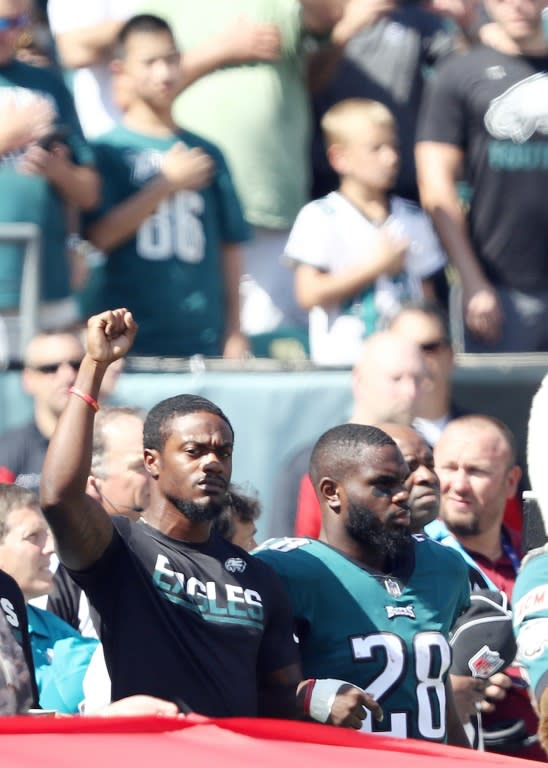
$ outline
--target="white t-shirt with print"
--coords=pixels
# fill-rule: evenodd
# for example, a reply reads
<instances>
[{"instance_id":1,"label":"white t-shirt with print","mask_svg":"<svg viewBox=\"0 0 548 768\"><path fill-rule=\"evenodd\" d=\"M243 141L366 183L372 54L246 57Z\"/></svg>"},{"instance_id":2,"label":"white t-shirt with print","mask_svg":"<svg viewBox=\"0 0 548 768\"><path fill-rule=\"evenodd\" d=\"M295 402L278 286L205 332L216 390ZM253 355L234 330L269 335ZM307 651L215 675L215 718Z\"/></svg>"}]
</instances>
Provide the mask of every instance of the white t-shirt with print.
<instances>
[{"instance_id":1,"label":"white t-shirt with print","mask_svg":"<svg viewBox=\"0 0 548 768\"><path fill-rule=\"evenodd\" d=\"M309 335L311 359L320 365L353 365L358 358L363 338L370 333L385 326L398 311L403 302L422 299L421 281L444 266L446 258L429 218L416 204L395 196L390 198L390 216L381 227L375 225L350 202L338 192L332 192L325 197L311 202L301 209L289 236L284 255L293 265L306 264L324 272L338 272L358 266L376 246L383 226L410 242L406 256L405 271L397 276L381 275L370 289L366 289L345 305L315 306L309 311Z\"/></svg>"}]
</instances>

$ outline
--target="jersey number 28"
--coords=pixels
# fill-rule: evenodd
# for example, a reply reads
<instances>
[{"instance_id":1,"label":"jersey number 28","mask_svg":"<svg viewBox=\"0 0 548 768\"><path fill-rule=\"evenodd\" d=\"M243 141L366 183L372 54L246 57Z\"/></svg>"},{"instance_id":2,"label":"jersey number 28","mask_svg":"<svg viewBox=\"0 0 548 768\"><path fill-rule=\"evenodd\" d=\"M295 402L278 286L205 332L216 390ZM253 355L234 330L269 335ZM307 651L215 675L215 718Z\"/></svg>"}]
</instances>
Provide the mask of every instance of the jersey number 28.
<instances>
[{"instance_id":1,"label":"jersey number 28","mask_svg":"<svg viewBox=\"0 0 548 768\"><path fill-rule=\"evenodd\" d=\"M446 733L446 697L443 677L449 668L451 657L449 644L443 635L434 631L416 633L413 639L413 654L414 662L410 659L404 642L399 635L387 632L354 637L349 638L355 662L367 662L382 653L386 660L384 668L365 689L382 705L385 698L398 687L406 676L411 675L416 684L416 714L408 711L392 711L385 714L385 722L389 729L383 728L382 732L396 737L411 737L415 735L409 727L409 717L413 717L416 722L419 735L425 739L440 740L444 738ZM373 731L371 713L368 711L361 730L369 732ZM409 663L414 663L414 670L408 669Z\"/></svg>"}]
</instances>

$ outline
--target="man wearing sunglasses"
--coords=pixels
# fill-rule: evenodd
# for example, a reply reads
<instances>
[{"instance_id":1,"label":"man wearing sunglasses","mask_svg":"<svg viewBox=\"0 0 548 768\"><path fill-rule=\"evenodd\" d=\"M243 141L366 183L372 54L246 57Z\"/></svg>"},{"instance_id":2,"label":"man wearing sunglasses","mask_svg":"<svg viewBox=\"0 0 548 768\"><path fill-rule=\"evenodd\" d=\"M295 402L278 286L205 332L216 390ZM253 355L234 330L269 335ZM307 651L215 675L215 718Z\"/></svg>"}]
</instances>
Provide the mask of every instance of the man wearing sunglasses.
<instances>
[{"instance_id":1,"label":"man wearing sunglasses","mask_svg":"<svg viewBox=\"0 0 548 768\"><path fill-rule=\"evenodd\" d=\"M452 400L452 385L451 378L454 366L454 356L449 333L448 321L442 308L431 302L419 302L405 307L396 316L390 325L391 330L417 344L423 352L427 374L427 380L419 395L415 418L413 425L423 435L430 445L435 445L441 433L450 420L461 414Z\"/></svg>"},{"instance_id":2,"label":"man wearing sunglasses","mask_svg":"<svg viewBox=\"0 0 548 768\"><path fill-rule=\"evenodd\" d=\"M83 347L78 337L71 333L64 332L48 334L44 333L35 336L30 342L25 353L22 375L22 388L33 399L33 418L30 422L7 433L0 437L0 468L5 481L12 481L36 491L39 485L42 465L49 441L68 397L68 390L74 383L83 353Z\"/></svg>"},{"instance_id":3,"label":"man wearing sunglasses","mask_svg":"<svg viewBox=\"0 0 548 768\"><path fill-rule=\"evenodd\" d=\"M93 167L93 153L84 140L70 93L59 76L49 69L31 66L14 58L19 42L28 24L29 0L0 0L0 223L24 222L38 225L41 235L40 322L49 326L65 327L77 318L77 309L71 297L71 278L66 246L67 232L67 208L86 210L96 205L99 192L99 180ZM0 311L14 318L9 344L17 350L18 334L17 308L19 304L23 245L9 242L0 245Z\"/></svg>"}]
</instances>

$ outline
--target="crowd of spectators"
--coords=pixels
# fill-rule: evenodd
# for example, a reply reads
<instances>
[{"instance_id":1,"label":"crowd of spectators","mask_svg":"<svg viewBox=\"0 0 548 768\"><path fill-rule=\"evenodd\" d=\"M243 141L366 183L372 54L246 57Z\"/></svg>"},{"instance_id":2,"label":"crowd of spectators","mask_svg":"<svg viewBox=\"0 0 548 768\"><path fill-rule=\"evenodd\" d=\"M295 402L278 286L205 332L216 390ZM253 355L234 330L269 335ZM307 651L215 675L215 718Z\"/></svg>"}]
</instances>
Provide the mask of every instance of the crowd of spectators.
<instances>
[{"instance_id":1,"label":"crowd of spectators","mask_svg":"<svg viewBox=\"0 0 548 768\"><path fill-rule=\"evenodd\" d=\"M103 0L80 8L67 0L4 0L1 9L1 178L6 191L0 209L2 223L37 225L41 251L37 323L40 329L70 327L111 306L131 306L142 328L134 355L245 357L266 333L301 338L314 363L353 366L360 339L386 326L401 305L410 300L435 298L447 308L449 291L453 292L451 323L466 351L546 351L545 169L543 96L546 50L540 4L529 3L516 20L505 4L467 0L452 4L361 0L291 0L196 4ZM23 247L5 230L1 246L0 311L4 361L21 357L20 310Z\"/></svg>"},{"instance_id":2,"label":"crowd of spectators","mask_svg":"<svg viewBox=\"0 0 548 768\"><path fill-rule=\"evenodd\" d=\"M391 0L176 0L98 0L82 6L72 0L0 0L0 360L21 365L23 386L34 402L31 423L0 436L0 618L0 712L26 712L32 706L72 713L177 713L292 717L545 759L534 734L546 745L545 668L532 672L533 704L527 699L527 649L546 646L546 636L519 617L518 666L509 626L512 593L523 553L520 532L509 525L522 477L511 432L496 418L458 412L451 391L455 340L468 352L548 352L548 159L548 51L540 0L395 2ZM230 484L233 426L216 404L187 394L160 403L148 414L107 405L125 356L247 358L269 334L300 338L313 364L352 369L353 412L346 425L319 424L317 442L301 446L276 478L277 514L269 523L276 540L254 550L260 501ZM505 614L505 634L489 635L489 645L473 649L459 639L480 609L469 602L473 591L484 590L489 604L485 622ZM25 248L9 225L34 224L39 246L36 306L22 304ZM36 318L33 339L24 338L25 312ZM363 588L377 608L360 603L354 616L354 598ZM548 610L548 586L542 582L536 608Z\"/></svg>"}]
</instances>

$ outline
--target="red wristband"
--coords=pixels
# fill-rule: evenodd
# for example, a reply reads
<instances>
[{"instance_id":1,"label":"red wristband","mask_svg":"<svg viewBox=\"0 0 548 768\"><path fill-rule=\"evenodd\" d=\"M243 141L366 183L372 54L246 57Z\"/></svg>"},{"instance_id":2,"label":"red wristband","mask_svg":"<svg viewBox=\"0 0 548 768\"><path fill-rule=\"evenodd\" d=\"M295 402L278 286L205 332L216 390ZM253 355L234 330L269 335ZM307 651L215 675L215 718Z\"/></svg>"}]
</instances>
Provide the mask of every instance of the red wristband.
<instances>
[{"instance_id":1,"label":"red wristband","mask_svg":"<svg viewBox=\"0 0 548 768\"><path fill-rule=\"evenodd\" d=\"M68 390L70 394L74 394L80 398L84 401L96 412L98 411L100 406L96 400L89 394L83 392L77 388L72 385Z\"/></svg>"},{"instance_id":2,"label":"red wristband","mask_svg":"<svg viewBox=\"0 0 548 768\"><path fill-rule=\"evenodd\" d=\"M305 690L303 702L303 709L305 714L308 715L310 714L310 705L312 694L316 680L314 679L308 679L305 683Z\"/></svg>"}]
</instances>

